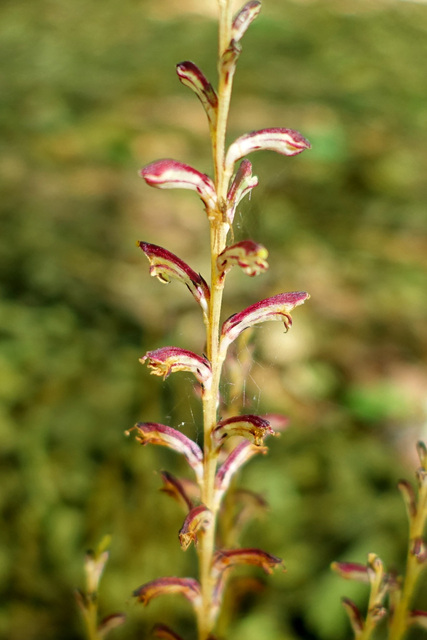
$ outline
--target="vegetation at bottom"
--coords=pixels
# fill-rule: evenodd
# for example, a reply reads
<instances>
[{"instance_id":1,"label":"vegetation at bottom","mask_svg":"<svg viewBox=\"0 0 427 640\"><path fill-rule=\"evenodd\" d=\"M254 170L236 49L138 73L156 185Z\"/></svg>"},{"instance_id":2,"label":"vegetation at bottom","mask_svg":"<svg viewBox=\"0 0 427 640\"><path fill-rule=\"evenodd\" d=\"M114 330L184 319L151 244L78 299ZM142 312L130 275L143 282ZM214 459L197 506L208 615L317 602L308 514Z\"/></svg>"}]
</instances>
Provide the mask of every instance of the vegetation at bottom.
<instances>
[{"instance_id":1,"label":"vegetation at bottom","mask_svg":"<svg viewBox=\"0 0 427 640\"><path fill-rule=\"evenodd\" d=\"M174 282L167 291L147 278L147 265L134 241L142 236L188 258L200 270L206 269L205 221L193 196L175 191L172 198L144 188L136 171L154 157L177 156L210 172L204 114L175 78L174 64L192 58L213 78L216 20L204 7L162 0L57 3L23 0L18 4L5 1L0 8L3 35L0 50L3 73L1 106L0 293L0 502L3 521L0 550L0 637L9 640L76 640L83 635L72 592L83 583L82 557L107 533L112 536L109 561L101 587L101 612L126 611L127 623L115 635L126 640L142 636L165 614L183 632L193 624L187 603L156 601L146 610L130 604L132 589L157 575L192 574L195 557L180 552L175 540L183 518L158 490L162 482L153 470L166 468L179 474L182 462L171 453L155 448L141 451L123 434L137 419L182 422L182 431L194 437L200 427L199 406L186 373L160 383L148 376L137 360L150 348L178 342L190 350L200 338L198 311ZM248 413L279 412L290 416L290 427L271 445L268 459L254 461L242 474L244 483L262 493L272 508L245 531L244 544L268 549L283 558L288 572L257 580L257 597L241 596L229 614L233 640L336 639L350 635L340 600L344 594L363 606L368 596L364 585L344 583L330 571L331 560L366 563L367 553L376 552L388 567L404 568L407 522L397 480L414 474L416 441L425 435L425 390L427 386L426 258L427 88L425 81L427 5L407 2L276 1L266 10L247 35L231 108L230 133L236 136L249 129L284 124L305 132L314 149L286 164L272 153L253 160L261 187L236 213L236 241L252 235L269 248L272 268L261 280L248 283L241 274L231 274L225 306L229 314L279 290L309 289L312 298L284 343L277 325L256 330L254 364L247 373L245 400ZM250 345L241 343L235 357L244 365ZM410 639L424 636L414 629Z\"/></svg>"}]
</instances>

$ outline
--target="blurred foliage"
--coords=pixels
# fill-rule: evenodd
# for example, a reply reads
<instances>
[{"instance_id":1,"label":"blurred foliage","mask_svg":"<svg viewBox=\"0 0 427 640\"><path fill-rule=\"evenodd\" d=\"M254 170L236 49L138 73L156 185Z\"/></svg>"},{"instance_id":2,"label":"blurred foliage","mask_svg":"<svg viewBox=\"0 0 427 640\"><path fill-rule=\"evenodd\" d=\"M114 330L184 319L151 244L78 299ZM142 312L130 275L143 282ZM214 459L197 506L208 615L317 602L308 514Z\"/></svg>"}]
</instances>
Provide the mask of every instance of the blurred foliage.
<instances>
[{"instance_id":1,"label":"blurred foliage","mask_svg":"<svg viewBox=\"0 0 427 640\"><path fill-rule=\"evenodd\" d=\"M189 638L194 637L189 608L178 599L154 602L147 610L132 605L130 594L140 583L161 575L194 573L194 554L179 551L176 535L182 520L178 507L158 492L158 468L185 471L183 463L165 450L140 449L122 433L137 420L167 421L194 435L200 427L200 411L188 377L178 375L162 384L137 363L147 349L170 343L202 351L203 335L194 301L177 284L166 288L148 278L146 258L134 247L137 238L164 245L205 273L208 265L206 222L194 195L146 189L135 171L157 157L172 156L211 172L207 130L198 100L175 79L174 64L186 58L196 61L210 78L215 76L216 24L209 2L161 0L79 0L69 3L46 0L1 3L1 196L0 406L1 460L0 637L10 640L73 640L83 637L73 599L73 587L82 585L84 551L108 533L112 535L111 559L101 587L101 610L126 610L129 622L111 635L125 639L145 637L154 621L167 618ZM279 441L272 442L269 458L256 460L244 470L242 482L266 496L272 512L246 529L244 544L260 546L284 559L289 573L258 582L253 597L241 592L234 610L229 638L278 640L342 638L349 635L339 597L344 594L364 603L365 589L342 582L328 570L331 560L364 561L371 550L399 570L404 564L406 526L404 509L395 486L400 475L412 475L414 446L425 425L427 332L426 317L427 83L427 6L409 2L265 0L264 11L245 38L230 120L230 136L265 126L287 126L299 130L311 140L314 150L292 160L261 153L252 159L261 183L237 215L236 239L251 237L269 247L271 271L255 282L231 272L225 305L229 314L256 300L284 290L308 289L313 299L296 313L293 331L284 338L281 326L267 325L256 332L256 361L245 384L246 410L289 413L292 425Z\"/></svg>"}]
</instances>

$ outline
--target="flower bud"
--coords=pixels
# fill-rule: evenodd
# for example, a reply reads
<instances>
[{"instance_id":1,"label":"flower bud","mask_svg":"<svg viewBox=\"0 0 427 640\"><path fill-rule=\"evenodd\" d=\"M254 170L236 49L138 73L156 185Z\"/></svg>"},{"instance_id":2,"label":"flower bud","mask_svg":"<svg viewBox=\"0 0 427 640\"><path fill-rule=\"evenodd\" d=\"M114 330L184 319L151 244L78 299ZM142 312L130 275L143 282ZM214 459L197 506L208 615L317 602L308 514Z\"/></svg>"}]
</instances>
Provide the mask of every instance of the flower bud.
<instances>
[{"instance_id":1,"label":"flower bud","mask_svg":"<svg viewBox=\"0 0 427 640\"><path fill-rule=\"evenodd\" d=\"M202 104L209 120L211 127L215 126L217 117L218 99L216 93L211 84L206 78L200 69L192 61L185 61L178 64L176 68L177 73L180 80L183 84L193 90Z\"/></svg>"},{"instance_id":2,"label":"flower bud","mask_svg":"<svg viewBox=\"0 0 427 640\"><path fill-rule=\"evenodd\" d=\"M232 38L236 42L240 41L246 31L250 25L258 15L261 9L261 2L255 0L251 0L245 4L241 10L237 13L233 20L231 32Z\"/></svg>"}]
</instances>

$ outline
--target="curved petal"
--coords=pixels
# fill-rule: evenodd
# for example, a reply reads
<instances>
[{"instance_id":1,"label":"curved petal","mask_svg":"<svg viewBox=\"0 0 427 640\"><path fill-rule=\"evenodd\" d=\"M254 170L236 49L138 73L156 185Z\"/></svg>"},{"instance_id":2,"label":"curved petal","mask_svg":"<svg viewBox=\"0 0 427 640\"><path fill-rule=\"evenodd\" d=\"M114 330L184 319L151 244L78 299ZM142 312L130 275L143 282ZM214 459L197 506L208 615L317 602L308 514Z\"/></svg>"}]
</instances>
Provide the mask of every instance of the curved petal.
<instances>
[{"instance_id":1,"label":"curved petal","mask_svg":"<svg viewBox=\"0 0 427 640\"><path fill-rule=\"evenodd\" d=\"M210 297L210 290L208 285L201 275L196 273L187 263L171 252L164 248L157 245L138 240L137 244L145 254L150 263L150 275L158 278L161 283L169 283L172 279L176 279L184 283L200 306L205 316L208 312L208 308Z\"/></svg>"},{"instance_id":2,"label":"curved petal","mask_svg":"<svg viewBox=\"0 0 427 640\"><path fill-rule=\"evenodd\" d=\"M163 577L149 582L142 585L134 591L132 595L145 606L152 600L162 595L176 594L180 594L190 601L197 610L201 602L200 586L196 579L191 578Z\"/></svg>"},{"instance_id":3,"label":"curved petal","mask_svg":"<svg viewBox=\"0 0 427 640\"><path fill-rule=\"evenodd\" d=\"M261 9L261 2L255 0L251 0L246 3L233 19L231 33L232 39L237 42L241 39L248 28L258 15Z\"/></svg>"},{"instance_id":4,"label":"curved petal","mask_svg":"<svg viewBox=\"0 0 427 640\"><path fill-rule=\"evenodd\" d=\"M215 126L217 118L218 99L215 91L211 84L206 78L200 69L192 61L185 61L178 64L176 68L177 73L180 80L183 84L193 90L202 104L209 120L211 127Z\"/></svg>"},{"instance_id":5,"label":"curved petal","mask_svg":"<svg viewBox=\"0 0 427 640\"><path fill-rule=\"evenodd\" d=\"M278 557L256 548L239 548L241 549L224 550L220 550L215 553L213 564L214 572L218 575L224 572L225 570L237 565L244 564L257 566L263 569L266 574L271 574L275 568L282 564L282 560Z\"/></svg>"},{"instance_id":6,"label":"curved petal","mask_svg":"<svg viewBox=\"0 0 427 640\"><path fill-rule=\"evenodd\" d=\"M225 172L227 176L231 176L233 172L234 164L240 159L252 152L259 150L270 150L286 156L294 156L311 147L310 142L297 131L285 128L269 128L251 132L243 135L235 140L228 149L225 162Z\"/></svg>"},{"instance_id":7,"label":"curved petal","mask_svg":"<svg viewBox=\"0 0 427 640\"><path fill-rule=\"evenodd\" d=\"M193 441L180 432L168 426L157 423L145 422L147 423L137 423L133 428L126 432L126 435L130 435L131 431L137 430L136 440L143 445L150 444L163 446L172 449L185 456L188 462L195 472L198 481L201 481L203 474L203 453L199 446Z\"/></svg>"},{"instance_id":8,"label":"curved petal","mask_svg":"<svg viewBox=\"0 0 427 640\"><path fill-rule=\"evenodd\" d=\"M258 275L268 269L268 264L266 259L268 255L268 251L263 245L250 240L244 240L227 247L217 256L217 269L222 277L235 265L240 266L244 273L251 277Z\"/></svg>"},{"instance_id":9,"label":"curved petal","mask_svg":"<svg viewBox=\"0 0 427 640\"><path fill-rule=\"evenodd\" d=\"M269 422L261 417L256 415L243 415L241 416L235 416L219 422L218 423L212 434L217 443L221 444L229 437L236 436L240 436L244 437L257 446L261 446L266 435L276 435L271 427Z\"/></svg>"},{"instance_id":10,"label":"curved petal","mask_svg":"<svg viewBox=\"0 0 427 640\"><path fill-rule=\"evenodd\" d=\"M187 350L171 346L167 346L146 353L144 357L140 359L141 364L147 362L147 366L152 369L151 374L158 376L162 376L165 380L172 372L183 371L187 371L192 372L200 383L207 389L210 387L212 373L209 361L205 358Z\"/></svg>"},{"instance_id":11,"label":"curved petal","mask_svg":"<svg viewBox=\"0 0 427 640\"><path fill-rule=\"evenodd\" d=\"M160 623L153 626L153 635L160 640L182 640L182 637L180 636L166 625Z\"/></svg>"},{"instance_id":12,"label":"curved petal","mask_svg":"<svg viewBox=\"0 0 427 640\"><path fill-rule=\"evenodd\" d=\"M183 506L186 510L190 510L194 507L191 499L187 493L184 482L177 478L167 471L161 471L160 474L162 478L163 484L160 490L174 499Z\"/></svg>"},{"instance_id":13,"label":"curved petal","mask_svg":"<svg viewBox=\"0 0 427 640\"><path fill-rule=\"evenodd\" d=\"M244 159L240 164L227 195L227 217L230 224L233 222L236 208L246 194L250 194L251 190L258 185L258 177L252 175L252 164L248 159Z\"/></svg>"},{"instance_id":14,"label":"curved petal","mask_svg":"<svg viewBox=\"0 0 427 640\"><path fill-rule=\"evenodd\" d=\"M215 482L215 505L218 509L224 494L227 490L234 475L245 463L255 455L259 453L265 454L268 451L266 447L257 446L246 440L245 440L236 447L228 456L225 461L216 473Z\"/></svg>"},{"instance_id":15,"label":"curved petal","mask_svg":"<svg viewBox=\"0 0 427 640\"><path fill-rule=\"evenodd\" d=\"M306 292L291 292L289 293L284 293L265 299L250 306L238 313L233 315L226 320L222 327L220 348L222 357L224 357L228 346L246 329L256 324L272 320L280 320L284 322L287 331L292 324L290 313L295 307L301 305L311 296Z\"/></svg>"},{"instance_id":16,"label":"curved petal","mask_svg":"<svg viewBox=\"0 0 427 640\"><path fill-rule=\"evenodd\" d=\"M188 165L172 159L163 159L152 162L146 166L139 172L148 185L159 188L182 188L196 191L208 209L214 209L217 201L215 187L212 181L207 175L200 172Z\"/></svg>"},{"instance_id":17,"label":"curved petal","mask_svg":"<svg viewBox=\"0 0 427 640\"><path fill-rule=\"evenodd\" d=\"M182 527L179 533L179 540L182 548L185 552L193 541L196 546L197 542L197 536L199 532L204 530L212 525L213 517L213 513L203 504L192 508L185 519Z\"/></svg>"}]
</instances>

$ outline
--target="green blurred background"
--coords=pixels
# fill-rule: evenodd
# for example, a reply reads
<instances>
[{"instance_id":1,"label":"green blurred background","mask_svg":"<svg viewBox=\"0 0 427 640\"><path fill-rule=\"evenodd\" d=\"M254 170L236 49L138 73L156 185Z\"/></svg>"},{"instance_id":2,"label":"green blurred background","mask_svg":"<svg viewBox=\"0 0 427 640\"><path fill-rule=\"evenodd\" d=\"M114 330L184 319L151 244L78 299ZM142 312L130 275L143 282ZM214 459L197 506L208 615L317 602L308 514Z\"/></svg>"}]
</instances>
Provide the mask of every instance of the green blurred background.
<instances>
[{"instance_id":1,"label":"green blurred background","mask_svg":"<svg viewBox=\"0 0 427 640\"><path fill-rule=\"evenodd\" d=\"M134 242L144 240L164 245L207 275L207 221L195 194L149 190L137 175L138 168L159 157L174 157L211 174L207 129L199 101L175 77L174 64L190 58L215 80L215 0L73 0L3 0L1 7L1 201L0 401L1 459L0 637L10 640L76 640L83 637L72 590L83 584L83 553L109 532L112 536L111 557L101 589L102 612L126 611L129 622L110 636L125 639L145 638L155 620L169 621L189 639L195 638L188 605L178 599L158 599L147 610L133 603L130 594L140 583L162 575L193 575L194 552L181 553L176 538L183 518L178 506L160 492L159 468L185 473L185 464L166 450L139 447L123 434L136 420L155 420L178 426L193 437L200 431L200 411L190 377L180 374L161 383L137 362L147 349L170 343L202 352L203 334L198 310L189 293L175 283L166 288L148 276L148 263ZM230 118L230 138L264 126L285 126L302 131L314 148L294 159L261 152L251 157L260 184L236 214L235 239L254 238L270 249L270 272L254 281L237 272L229 275L224 314L228 315L259 299L286 290L307 289L313 298L294 314L294 328L285 337L280 323L266 324L255 332L255 363L246 378L244 411L281 412L291 417L291 427L271 445L269 457L253 461L242 474L242 484L262 493L271 505L270 513L247 528L242 544L261 547L284 558L288 573L260 579L255 596L241 595L236 604L228 637L237 640L337 639L350 636L339 598L347 594L363 606L367 589L340 580L328 570L331 560L364 561L375 550L391 568L403 569L407 523L396 480L414 475L416 440L426 435L427 109L427 7L421 3L373 0L265 0L263 12L244 39Z\"/></svg>"}]
</instances>

